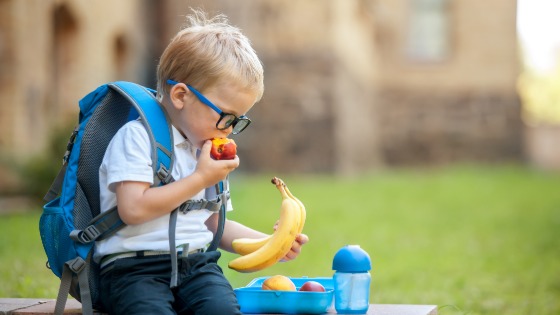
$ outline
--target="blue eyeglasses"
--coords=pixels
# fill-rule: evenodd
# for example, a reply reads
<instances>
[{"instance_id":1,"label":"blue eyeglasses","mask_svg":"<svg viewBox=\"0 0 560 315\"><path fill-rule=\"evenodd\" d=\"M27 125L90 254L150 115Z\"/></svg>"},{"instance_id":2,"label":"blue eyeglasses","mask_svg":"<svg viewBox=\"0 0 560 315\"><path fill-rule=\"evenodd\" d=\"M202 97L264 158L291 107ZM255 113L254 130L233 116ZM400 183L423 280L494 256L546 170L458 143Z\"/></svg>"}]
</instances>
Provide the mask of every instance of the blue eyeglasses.
<instances>
[{"instance_id":1,"label":"blue eyeglasses","mask_svg":"<svg viewBox=\"0 0 560 315\"><path fill-rule=\"evenodd\" d=\"M220 115L215 127L219 130L225 130L231 126L233 127L232 134L238 134L247 128L251 121L248 117L243 115L239 117L233 114L229 113L225 113L219 108L215 105L209 100L201 93L193 87L187 84L188 89L193 92L198 99L203 103L211 108ZM175 85L179 83L179 82L169 79L168 78L167 83L171 85Z\"/></svg>"}]
</instances>

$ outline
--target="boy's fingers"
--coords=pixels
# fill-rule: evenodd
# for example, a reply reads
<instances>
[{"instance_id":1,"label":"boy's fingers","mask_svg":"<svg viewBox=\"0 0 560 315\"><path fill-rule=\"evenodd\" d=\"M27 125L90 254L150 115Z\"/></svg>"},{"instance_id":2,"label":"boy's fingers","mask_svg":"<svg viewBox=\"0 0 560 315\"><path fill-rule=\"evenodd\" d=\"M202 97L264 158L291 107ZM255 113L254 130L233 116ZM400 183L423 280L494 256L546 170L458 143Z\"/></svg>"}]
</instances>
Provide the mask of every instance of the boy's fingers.
<instances>
[{"instance_id":1,"label":"boy's fingers","mask_svg":"<svg viewBox=\"0 0 560 315\"><path fill-rule=\"evenodd\" d=\"M308 242L309 238L304 234L299 234L296 238L290 250L282 260L283 261L289 261L295 259L301 252L301 246Z\"/></svg>"},{"instance_id":2,"label":"boy's fingers","mask_svg":"<svg viewBox=\"0 0 560 315\"><path fill-rule=\"evenodd\" d=\"M210 140L206 140L203 145L201 149L201 153L208 154L208 155L210 154L211 146L211 142Z\"/></svg>"},{"instance_id":3,"label":"boy's fingers","mask_svg":"<svg viewBox=\"0 0 560 315\"><path fill-rule=\"evenodd\" d=\"M302 245L306 244L309 240L309 237L305 234L298 234L296 237L296 241L301 245Z\"/></svg>"},{"instance_id":4,"label":"boy's fingers","mask_svg":"<svg viewBox=\"0 0 560 315\"><path fill-rule=\"evenodd\" d=\"M239 158L236 156L234 159L230 160L219 160L220 163L223 163L224 166L231 171L232 171L238 167L239 165Z\"/></svg>"}]
</instances>

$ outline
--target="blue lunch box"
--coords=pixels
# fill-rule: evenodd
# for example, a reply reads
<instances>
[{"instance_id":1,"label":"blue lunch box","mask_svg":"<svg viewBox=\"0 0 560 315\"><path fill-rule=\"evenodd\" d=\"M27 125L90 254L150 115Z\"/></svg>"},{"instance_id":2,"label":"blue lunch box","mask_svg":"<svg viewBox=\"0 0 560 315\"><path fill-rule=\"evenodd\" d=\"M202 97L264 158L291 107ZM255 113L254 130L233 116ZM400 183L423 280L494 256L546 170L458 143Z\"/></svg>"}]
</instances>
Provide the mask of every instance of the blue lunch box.
<instances>
[{"instance_id":1,"label":"blue lunch box","mask_svg":"<svg viewBox=\"0 0 560 315\"><path fill-rule=\"evenodd\" d=\"M314 281L318 282L325 287L326 292L292 291L285 291L261 290L262 283L269 277L260 277L251 281L247 286L234 289L236 295L241 308L241 312L248 314L263 313L302 314L323 314L332 306L334 287L334 283L332 277L326 277L310 278L306 277L298 278L290 278L295 285L297 290L307 281Z\"/></svg>"}]
</instances>

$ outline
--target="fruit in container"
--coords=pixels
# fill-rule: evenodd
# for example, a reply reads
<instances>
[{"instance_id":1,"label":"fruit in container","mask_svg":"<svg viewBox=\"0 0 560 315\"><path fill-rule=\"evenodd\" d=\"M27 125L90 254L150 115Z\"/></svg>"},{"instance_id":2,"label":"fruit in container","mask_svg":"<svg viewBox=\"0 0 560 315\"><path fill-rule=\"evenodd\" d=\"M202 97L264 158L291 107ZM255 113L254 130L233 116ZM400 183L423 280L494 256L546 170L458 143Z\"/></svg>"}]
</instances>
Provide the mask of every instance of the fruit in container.
<instances>
[{"instance_id":1,"label":"fruit in container","mask_svg":"<svg viewBox=\"0 0 560 315\"><path fill-rule=\"evenodd\" d=\"M323 285L320 283L316 281L307 281L300 287L299 291L321 292L325 292L326 291Z\"/></svg>"},{"instance_id":2,"label":"fruit in container","mask_svg":"<svg viewBox=\"0 0 560 315\"><path fill-rule=\"evenodd\" d=\"M212 138L211 156L216 160L230 160L235 158L236 154L236 144L234 140L226 138Z\"/></svg>"},{"instance_id":3,"label":"fruit in container","mask_svg":"<svg viewBox=\"0 0 560 315\"><path fill-rule=\"evenodd\" d=\"M292 280L285 276L281 275L276 275L268 278L262 283L262 287L260 287L264 290L271 290L292 291L296 291L296 287Z\"/></svg>"}]
</instances>

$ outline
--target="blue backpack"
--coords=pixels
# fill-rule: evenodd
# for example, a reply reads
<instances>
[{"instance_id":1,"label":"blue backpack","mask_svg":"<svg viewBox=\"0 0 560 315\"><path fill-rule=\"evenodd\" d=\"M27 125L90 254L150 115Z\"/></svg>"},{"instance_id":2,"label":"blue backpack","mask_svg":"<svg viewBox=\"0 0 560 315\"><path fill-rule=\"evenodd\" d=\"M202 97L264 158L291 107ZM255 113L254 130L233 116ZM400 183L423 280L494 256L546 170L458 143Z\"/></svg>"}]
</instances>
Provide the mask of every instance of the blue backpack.
<instances>
[{"instance_id":1,"label":"blue backpack","mask_svg":"<svg viewBox=\"0 0 560 315\"><path fill-rule=\"evenodd\" d=\"M154 186L164 185L173 181L171 173L174 162L172 129L167 114L155 98L155 91L130 82L119 81L102 85L79 101L79 123L71 135L63 161L63 165L45 197L46 202L39 224L41 239L48 259L47 266L61 281L54 314L62 314L69 294L81 302L84 314L93 314L93 309L103 311L98 300L99 296L98 291L99 265L92 260L95 242L107 238L125 226L119 216L116 207L100 214L99 179L99 168L108 144L119 129L128 122L139 118L148 132L151 144ZM188 201L173 211L170 217L170 248L175 248L175 228L178 210L183 212L196 209L205 209L220 213L218 230L208 250L216 250L223 231L226 204L229 197L226 180L212 187L206 189L206 199ZM172 270L171 287L177 286L177 258L175 250L171 250Z\"/></svg>"}]
</instances>

